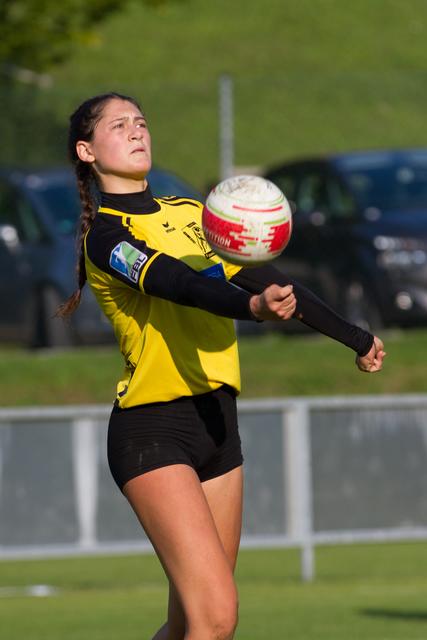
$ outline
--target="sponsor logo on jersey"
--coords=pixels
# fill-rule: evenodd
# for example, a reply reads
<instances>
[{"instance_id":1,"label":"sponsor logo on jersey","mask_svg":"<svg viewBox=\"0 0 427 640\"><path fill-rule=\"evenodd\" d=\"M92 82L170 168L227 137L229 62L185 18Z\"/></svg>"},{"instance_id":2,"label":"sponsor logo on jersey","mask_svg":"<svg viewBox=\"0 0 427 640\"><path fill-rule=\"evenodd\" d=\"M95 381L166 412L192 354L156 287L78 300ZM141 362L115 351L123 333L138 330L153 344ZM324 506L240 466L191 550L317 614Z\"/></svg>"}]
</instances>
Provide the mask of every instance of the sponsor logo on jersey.
<instances>
[{"instance_id":1,"label":"sponsor logo on jersey","mask_svg":"<svg viewBox=\"0 0 427 640\"><path fill-rule=\"evenodd\" d=\"M139 279L140 272L144 263L149 259L147 255L124 240L117 245L113 249L110 256L110 265L112 268L126 277L132 282L137 283Z\"/></svg>"},{"instance_id":2,"label":"sponsor logo on jersey","mask_svg":"<svg viewBox=\"0 0 427 640\"><path fill-rule=\"evenodd\" d=\"M208 277L216 278L224 280L226 279L224 269L222 263L218 263L200 271L199 274Z\"/></svg>"},{"instance_id":3,"label":"sponsor logo on jersey","mask_svg":"<svg viewBox=\"0 0 427 640\"><path fill-rule=\"evenodd\" d=\"M202 252L205 257L209 259L215 255L215 252L211 248L206 240L201 227L194 221L181 228L181 229L184 234L192 243L197 244L199 248Z\"/></svg>"}]
</instances>

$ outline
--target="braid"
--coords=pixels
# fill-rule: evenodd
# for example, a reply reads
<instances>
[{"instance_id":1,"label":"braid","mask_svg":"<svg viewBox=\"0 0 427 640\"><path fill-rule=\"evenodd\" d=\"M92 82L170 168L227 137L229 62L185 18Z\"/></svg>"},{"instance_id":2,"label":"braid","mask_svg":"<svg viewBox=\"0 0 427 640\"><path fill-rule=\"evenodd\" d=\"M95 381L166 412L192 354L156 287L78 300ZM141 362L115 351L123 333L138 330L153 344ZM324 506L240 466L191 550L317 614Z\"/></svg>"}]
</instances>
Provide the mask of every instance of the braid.
<instances>
[{"instance_id":1,"label":"braid","mask_svg":"<svg viewBox=\"0 0 427 640\"><path fill-rule=\"evenodd\" d=\"M80 227L77 244L79 259L76 267L78 284L80 291L86 282L86 274L84 258L84 238L92 223L95 217L97 209L91 191L91 186L93 177L90 165L79 160L76 166L77 183L82 207L80 218Z\"/></svg>"},{"instance_id":2,"label":"braid","mask_svg":"<svg viewBox=\"0 0 427 640\"><path fill-rule=\"evenodd\" d=\"M57 309L56 315L60 317L64 317L69 315L75 311L79 304L81 299L82 290L87 280L85 264L84 243L84 239L87 232L90 228L97 211L91 191L93 176L91 168L89 164L78 160L75 165L75 169L79 194L82 206L80 217L80 227L77 237L76 248L78 257L76 265L76 270L78 287L74 293Z\"/></svg>"}]
</instances>

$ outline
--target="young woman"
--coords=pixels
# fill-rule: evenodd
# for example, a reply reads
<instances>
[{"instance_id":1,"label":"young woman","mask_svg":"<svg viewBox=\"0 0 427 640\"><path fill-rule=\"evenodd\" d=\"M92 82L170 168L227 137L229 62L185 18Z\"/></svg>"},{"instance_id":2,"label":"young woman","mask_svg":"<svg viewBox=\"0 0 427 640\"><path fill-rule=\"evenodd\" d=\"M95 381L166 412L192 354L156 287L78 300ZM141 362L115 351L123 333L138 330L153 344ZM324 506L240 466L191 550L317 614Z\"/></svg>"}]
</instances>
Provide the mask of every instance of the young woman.
<instances>
[{"instance_id":1,"label":"young woman","mask_svg":"<svg viewBox=\"0 0 427 640\"><path fill-rule=\"evenodd\" d=\"M231 640L237 623L238 600L233 574L239 545L242 513L242 456L238 434L235 398L240 389L237 349L232 318L283 321L295 317L357 351L356 363L361 371L380 371L384 354L382 340L344 321L311 293L270 266L249 269L236 267L219 259L206 244L201 227L201 203L177 197L153 198L146 178L151 166L150 136L144 114L133 99L116 94L107 94L88 99L70 118L69 151L74 164L82 203L78 289L60 309L60 315L67 315L77 307L86 278L113 328L126 363L109 424L108 458L113 477L134 510L159 557L169 581L169 601L167 621L153 638L157 640ZM98 191L100 207L93 196Z\"/></svg>"}]
</instances>

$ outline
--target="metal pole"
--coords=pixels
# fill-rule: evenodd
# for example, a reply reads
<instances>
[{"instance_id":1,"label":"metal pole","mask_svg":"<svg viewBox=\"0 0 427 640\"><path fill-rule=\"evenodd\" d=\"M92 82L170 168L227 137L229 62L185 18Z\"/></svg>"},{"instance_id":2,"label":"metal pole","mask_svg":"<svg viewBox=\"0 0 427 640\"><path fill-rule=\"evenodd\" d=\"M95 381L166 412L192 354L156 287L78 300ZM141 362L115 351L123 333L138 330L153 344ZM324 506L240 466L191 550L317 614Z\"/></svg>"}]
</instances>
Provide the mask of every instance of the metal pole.
<instances>
[{"instance_id":1,"label":"metal pole","mask_svg":"<svg viewBox=\"0 0 427 640\"><path fill-rule=\"evenodd\" d=\"M234 132L233 109L233 81L230 75L224 74L219 77L219 143L220 163L219 172L221 180L231 177L234 171Z\"/></svg>"},{"instance_id":2,"label":"metal pole","mask_svg":"<svg viewBox=\"0 0 427 640\"><path fill-rule=\"evenodd\" d=\"M98 489L97 462L96 423L92 420L82 418L73 422L72 432L73 448L74 486L76 499L77 515L79 527L79 545L83 548L96 548L96 518Z\"/></svg>"},{"instance_id":3,"label":"metal pole","mask_svg":"<svg viewBox=\"0 0 427 640\"><path fill-rule=\"evenodd\" d=\"M314 576L314 546L312 534L312 481L310 445L309 407L308 403L300 401L288 412L283 412L284 458L284 466L285 476L287 527L289 537L301 547L301 573L304 581L311 581Z\"/></svg>"}]
</instances>

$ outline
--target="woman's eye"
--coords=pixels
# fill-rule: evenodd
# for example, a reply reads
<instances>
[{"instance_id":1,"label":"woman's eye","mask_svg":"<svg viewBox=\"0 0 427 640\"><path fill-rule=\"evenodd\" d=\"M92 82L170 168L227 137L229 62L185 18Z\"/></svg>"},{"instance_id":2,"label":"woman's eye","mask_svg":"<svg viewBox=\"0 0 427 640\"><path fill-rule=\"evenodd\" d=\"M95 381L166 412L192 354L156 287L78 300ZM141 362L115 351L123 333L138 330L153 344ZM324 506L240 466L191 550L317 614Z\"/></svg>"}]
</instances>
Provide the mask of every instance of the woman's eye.
<instances>
[{"instance_id":1,"label":"woman's eye","mask_svg":"<svg viewBox=\"0 0 427 640\"><path fill-rule=\"evenodd\" d=\"M122 128L123 127L123 123L118 123L113 126L114 129L118 128Z\"/></svg>"}]
</instances>

